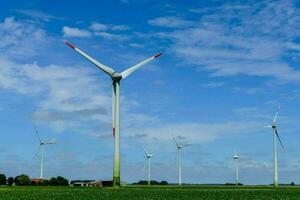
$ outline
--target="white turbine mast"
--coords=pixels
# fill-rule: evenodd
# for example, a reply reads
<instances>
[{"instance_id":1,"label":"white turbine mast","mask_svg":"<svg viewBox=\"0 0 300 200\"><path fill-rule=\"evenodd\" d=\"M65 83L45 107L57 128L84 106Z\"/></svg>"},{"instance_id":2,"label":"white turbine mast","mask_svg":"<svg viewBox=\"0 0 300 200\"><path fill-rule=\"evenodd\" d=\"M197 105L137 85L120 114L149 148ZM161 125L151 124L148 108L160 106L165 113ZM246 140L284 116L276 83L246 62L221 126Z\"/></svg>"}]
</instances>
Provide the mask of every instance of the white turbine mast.
<instances>
[{"instance_id":1,"label":"white turbine mast","mask_svg":"<svg viewBox=\"0 0 300 200\"><path fill-rule=\"evenodd\" d=\"M187 146L189 145L187 144L183 145L177 142L176 138L173 135L173 139L176 145L177 153L177 158L179 167L178 174L179 172L178 177L178 185L182 185L182 149L186 147Z\"/></svg>"},{"instance_id":2,"label":"white turbine mast","mask_svg":"<svg viewBox=\"0 0 300 200\"><path fill-rule=\"evenodd\" d=\"M148 184L150 187L151 181L151 159L154 155L153 154L149 154L145 149L144 153L145 151L145 155L148 162Z\"/></svg>"},{"instance_id":3,"label":"white turbine mast","mask_svg":"<svg viewBox=\"0 0 300 200\"><path fill-rule=\"evenodd\" d=\"M236 153L235 151L234 154L233 158L235 162L235 184L238 185L239 183L239 158L237 154Z\"/></svg>"},{"instance_id":4,"label":"white turbine mast","mask_svg":"<svg viewBox=\"0 0 300 200\"><path fill-rule=\"evenodd\" d=\"M277 139L284 150L284 148L283 144L279 136L279 134L277 128L277 123L276 125L278 114L280 108L278 105L278 108L274 117L272 124L265 127L272 128L273 134L273 150L274 172L274 181L273 183L274 187L278 187L278 169L277 152Z\"/></svg>"},{"instance_id":5,"label":"white turbine mast","mask_svg":"<svg viewBox=\"0 0 300 200\"><path fill-rule=\"evenodd\" d=\"M161 55L161 52L135 65L120 73L117 72L111 68L100 63L79 49L69 42L65 41L66 44L82 56L95 65L101 70L112 78L112 116L113 116L112 129L114 140L114 154L113 177L113 186L116 187L120 186L121 181L120 178L120 81L125 78L138 69L157 58Z\"/></svg>"},{"instance_id":6,"label":"white turbine mast","mask_svg":"<svg viewBox=\"0 0 300 200\"><path fill-rule=\"evenodd\" d=\"M47 145L56 144L56 142L55 141L51 141L45 142L41 140L38 130L35 127L35 132L37 136L39 141L40 153L40 179L43 179L44 177L44 146Z\"/></svg>"}]
</instances>

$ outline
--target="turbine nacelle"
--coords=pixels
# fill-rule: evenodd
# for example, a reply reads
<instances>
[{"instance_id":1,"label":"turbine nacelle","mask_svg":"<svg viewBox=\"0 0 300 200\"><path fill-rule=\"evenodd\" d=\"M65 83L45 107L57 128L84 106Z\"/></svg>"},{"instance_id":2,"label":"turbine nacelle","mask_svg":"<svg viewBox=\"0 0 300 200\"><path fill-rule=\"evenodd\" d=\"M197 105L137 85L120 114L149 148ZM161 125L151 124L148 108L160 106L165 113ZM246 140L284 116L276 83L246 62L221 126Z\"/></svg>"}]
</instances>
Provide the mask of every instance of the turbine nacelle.
<instances>
[{"instance_id":1,"label":"turbine nacelle","mask_svg":"<svg viewBox=\"0 0 300 200\"><path fill-rule=\"evenodd\" d=\"M114 82L118 82L122 79L122 75L120 73L114 72L116 73L113 73L111 77Z\"/></svg>"}]
</instances>

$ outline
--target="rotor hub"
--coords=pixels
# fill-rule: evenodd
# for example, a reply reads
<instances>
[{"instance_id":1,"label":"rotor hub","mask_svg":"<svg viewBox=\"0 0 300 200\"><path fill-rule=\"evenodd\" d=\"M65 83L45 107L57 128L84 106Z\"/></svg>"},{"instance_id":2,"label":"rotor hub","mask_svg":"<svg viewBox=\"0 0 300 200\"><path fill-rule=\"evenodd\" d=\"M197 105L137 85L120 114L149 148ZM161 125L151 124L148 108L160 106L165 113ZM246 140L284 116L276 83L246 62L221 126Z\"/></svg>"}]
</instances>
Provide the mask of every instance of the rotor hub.
<instances>
[{"instance_id":1,"label":"rotor hub","mask_svg":"<svg viewBox=\"0 0 300 200\"><path fill-rule=\"evenodd\" d=\"M122 79L122 75L121 74L116 72L116 74L115 72L112 76L112 80L116 82L120 81Z\"/></svg>"}]
</instances>

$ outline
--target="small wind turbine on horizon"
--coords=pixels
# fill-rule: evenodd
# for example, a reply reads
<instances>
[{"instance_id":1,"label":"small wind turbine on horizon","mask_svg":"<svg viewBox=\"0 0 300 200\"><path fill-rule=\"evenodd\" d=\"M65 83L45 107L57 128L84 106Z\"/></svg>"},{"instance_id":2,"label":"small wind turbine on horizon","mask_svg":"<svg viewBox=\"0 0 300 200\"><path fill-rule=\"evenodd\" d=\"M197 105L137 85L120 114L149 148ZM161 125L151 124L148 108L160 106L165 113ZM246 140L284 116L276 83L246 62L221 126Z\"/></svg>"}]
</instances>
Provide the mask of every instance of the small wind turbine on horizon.
<instances>
[{"instance_id":1,"label":"small wind turbine on horizon","mask_svg":"<svg viewBox=\"0 0 300 200\"><path fill-rule=\"evenodd\" d=\"M56 142L52 140L52 141L47 142L43 142L41 139L39 134L36 128L35 127L35 131L39 141L40 153L40 179L43 179L44 177L44 147L45 145L49 145L56 144Z\"/></svg>"},{"instance_id":2,"label":"small wind turbine on horizon","mask_svg":"<svg viewBox=\"0 0 300 200\"><path fill-rule=\"evenodd\" d=\"M237 154L236 153L235 151L234 154L233 158L235 162L235 184L238 185L239 183L239 158Z\"/></svg>"},{"instance_id":3,"label":"small wind turbine on horizon","mask_svg":"<svg viewBox=\"0 0 300 200\"><path fill-rule=\"evenodd\" d=\"M284 150L284 148L283 144L279 136L277 128L277 123L276 125L278 114L280 108L279 106L274 117L272 124L265 127L272 128L273 134L273 147L274 165L274 187L278 187L278 169L277 152L277 139Z\"/></svg>"},{"instance_id":4,"label":"small wind turbine on horizon","mask_svg":"<svg viewBox=\"0 0 300 200\"><path fill-rule=\"evenodd\" d=\"M121 80L127 78L130 74L139 69L144 65L152 61L161 56L161 52L127 69L120 73L117 72L113 69L100 63L79 49L69 42L65 41L66 44L86 59L98 67L102 71L110 76L112 80L112 117L113 115L112 131L114 139L114 148L113 181L113 186L115 187L120 186L121 182L120 173L120 84Z\"/></svg>"},{"instance_id":5,"label":"small wind turbine on horizon","mask_svg":"<svg viewBox=\"0 0 300 200\"><path fill-rule=\"evenodd\" d=\"M144 151L145 153L146 158L148 162L148 183L149 187L151 183L151 159L153 156L154 155L150 154L146 151Z\"/></svg>"},{"instance_id":6,"label":"small wind turbine on horizon","mask_svg":"<svg viewBox=\"0 0 300 200\"><path fill-rule=\"evenodd\" d=\"M176 138L174 136L173 139L176 145L177 151L177 158L179 163L178 164L179 169L178 174L179 172L178 177L178 185L182 185L182 152L181 152L184 147L185 149L185 147L189 145L187 144L183 145L177 142Z\"/></svg>"}]
</instances>

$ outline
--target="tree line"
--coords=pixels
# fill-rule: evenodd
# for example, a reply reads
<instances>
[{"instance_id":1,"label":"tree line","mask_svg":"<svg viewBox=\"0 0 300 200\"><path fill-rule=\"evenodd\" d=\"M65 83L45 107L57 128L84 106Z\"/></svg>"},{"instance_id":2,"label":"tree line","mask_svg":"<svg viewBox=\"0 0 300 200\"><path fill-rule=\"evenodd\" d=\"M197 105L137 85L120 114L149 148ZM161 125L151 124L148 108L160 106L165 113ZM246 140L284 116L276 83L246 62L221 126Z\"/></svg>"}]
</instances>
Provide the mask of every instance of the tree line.
<instances>
[{"instance_id":1,"label":"tree line","mask_svg":"<svg viewBox=\"0 0 300 200\"><path fill-rule=\"evenodd\" d=\"M6 174L0 174L0 185L6 185L10 186L14 185L21 186L27 186L31 185L33 186L37 185L44 186L69 186L69 181L63 177L60 176L56 177L52 177L51 179L47 180L36 181L32 181L29 176L25 174L21 174L21 175L14 177L10 177L8 178L4 175Z\"/></svg>"}]
</instances>

